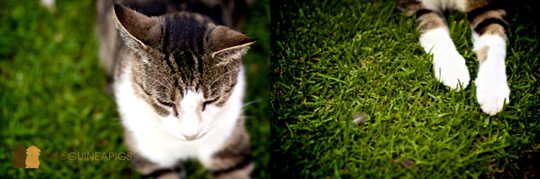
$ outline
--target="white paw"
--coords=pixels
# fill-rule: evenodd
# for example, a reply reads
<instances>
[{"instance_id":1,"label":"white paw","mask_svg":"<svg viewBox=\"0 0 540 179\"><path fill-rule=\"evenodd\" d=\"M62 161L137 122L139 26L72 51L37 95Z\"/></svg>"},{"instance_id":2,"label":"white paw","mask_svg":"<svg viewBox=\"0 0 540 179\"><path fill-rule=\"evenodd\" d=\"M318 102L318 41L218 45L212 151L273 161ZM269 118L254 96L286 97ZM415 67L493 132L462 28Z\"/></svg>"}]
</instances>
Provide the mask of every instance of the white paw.
<instances>
[{"instance_id":1,"label":"white paw","mask_svg":"<svg viewBox=\"0 0 540 179\"><path fill-rule=\"evenodd\" d=\"M469 72L466 65L463 57L459 53L455 52L456 53L440 54L442 53L434 54L433 65L435 75L438 81L442 82L444 85L449 87L454 90L454 89L458 91L467 87L469 83L470 79Z\"/></svg>"},{"instance_id":2,"label":"white paw","mask_svg":"<svg viewBox=\"0 0 540 179\"><path fill-rule=\"evenodd\" d=\"M501 67L501 65L494 65L496 64L486 62L481 66L479 70L478 77L475 81L476 87L476 93L478 102L481 106L481 109L486 113L490 115L494 115L501 111L504 105L509 103L509 98L510 90L507 84L505 71L504 66L504 62Z\"/></svg>"}]
</instances>

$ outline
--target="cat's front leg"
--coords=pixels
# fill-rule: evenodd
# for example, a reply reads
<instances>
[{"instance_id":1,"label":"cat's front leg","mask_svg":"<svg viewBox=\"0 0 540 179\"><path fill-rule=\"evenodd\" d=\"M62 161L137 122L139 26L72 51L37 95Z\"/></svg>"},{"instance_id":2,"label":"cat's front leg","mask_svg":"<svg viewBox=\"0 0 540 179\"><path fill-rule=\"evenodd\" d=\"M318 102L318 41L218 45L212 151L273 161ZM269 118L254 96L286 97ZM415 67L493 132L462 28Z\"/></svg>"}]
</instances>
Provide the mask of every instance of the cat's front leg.
<instances>
[{"instance_id":1,"label":"cat's front leg","mask_svg":"<svg viewBox=\"0 0 540 179\"><path fill-rule=\"evenodd\" d=\"M152 177L162 179L178 179L187 178L185 170L182 164L180 163L173 167L161 167L159 164L152 162L141 155L136 151L138 151L135 145L135 140L134 142L133 134L128 130L124 129L125 141L131 153L132 158L131 162L136 169L138 171L143 174L144 177Z\"/></svg>"},{"instance_id":2,"label":"cat's front leg","mask_svg":"<svg viewBox=\"0 0 540 179\"><path fill-rule=\"evenodd\" d=\"M163 168L158 165L147 160L143 157L134 153L132 154L133 160L132 158L132 163L138 171L142 173L144 177L153 177L159 179L180 179L187 178L186 175L185 170L180 162L177 167L171 168Z\"/></svg>"},{"instance_id":3,"label":"cat's front leg","mask_svg":"<svg viewBox=\"0 0 540 179\"><path fill-rule=\"evenodd\" d=\"M507 83L505 69L505 41L501 36L485 35L478 38L475 43L475 49L478 57L479 63L478 78L475 80L477 100L484 112L491 115L495 115L502 110L503 106L509 102L509 98L510 90Z\"/></svg>"},{"instance_id":4,"label":"cat's front leg","mask_svg":"<svg viewBox=\"0 0 540 179\"><path fill-rule=\"evenodd\" d=\"M503 17L506 13L501 7L495 4L488 4L483 6L473 7L471 11L467 12L467 17L470 22L473 32L474 46L479 64L478 76L476 80L475 79L477 100L484 112L490 115L494 115L501 111L504 105L509 102L509 98L510 90L507 83L505 68L506 44L506 35L507 23Z\"/></svg>"},{"instance_id":5,"label":"cat's front leg","mask_svg":"<svg viewBox=\"0 0 540 179\"><path fill-rule=\"evenodd\" d=\"M249 140L249 135L246 130L244 124L244 118L239 118L233 133L221 148L221 149L214 153L207 162L203 162L206 168L208 168L213 178L222 179L246 179L251 178L251 173L254 167L254 163L251 159L251 156Z\"/></svg>"},{"instance_id":6,"label":"cat's front leg","mask_svg":"<svg viewBox=\"0 0 540 179\"><path fill-rule=\"evenodd\" d=\"M429 9L421 4L411 7L411 9L417 9L412 11L417 17L418 28L421 29L421 35L419 39L421 46L424 48L425 52L433 54L433 67L436 79L447 86L458 91L467 87L470 80L469 72L464 59L457 51L455 46L450 36L448 28L441 12L437 9Z\"/></svg>"},{"instance_id":7,"label":"cat's front leg","mask_svg":"<svg viewBox=\"0 0 540 179\"><path fill-rule=\"evenodd\" d=\"M451 39L450 38L448 30L445 28L437 28L425 32L421 35L420 40L421 45L422 45L427 53L431 52L433 55L433 67L436 79L451 89L458 91L467 87L469 83L470 79L469 72L465 63L465 59L458 53Z\"/></svg>"}]
</instances>

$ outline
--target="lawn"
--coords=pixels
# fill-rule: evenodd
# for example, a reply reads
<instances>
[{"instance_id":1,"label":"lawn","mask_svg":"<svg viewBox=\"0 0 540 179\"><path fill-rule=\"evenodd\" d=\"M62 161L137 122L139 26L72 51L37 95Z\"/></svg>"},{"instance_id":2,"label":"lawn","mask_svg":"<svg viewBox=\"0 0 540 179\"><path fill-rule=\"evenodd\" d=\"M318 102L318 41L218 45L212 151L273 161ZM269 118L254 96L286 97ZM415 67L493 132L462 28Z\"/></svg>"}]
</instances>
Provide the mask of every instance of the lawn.
<instances>
[{"instance_id":1,"label":"lawn","mask_svg":"<svg viewBox=\"0 0 540 179\"><path fill-rule=\"evenodd\" d=\"M506 70L511 91L510 102L501 113L494 116L485 115L476 101L474 81L466 89L459 92L450 91L437 81L433 75L430 55L426 55L418 42L419 32L415 29L416 20L403 17L395 11L396 2L391 0L372 1L364 0L324 1L282 1L272 5L271 79L272 85L270 97L272 125L272 160L270 168L273 177L287 176L291 178L419 178L538 177L540 156L540 71L538 31L534 18L539 16L538 10L533 8L531 2L522 0L506 4L509 22ZM478 66L475 54L472 50L471 30L463 12L447 12L449 29L459 51L465 58L472 79L477 78ZM356 125L351 120L363 115L365 121Z\"/></svg>"},{"instance_id":2,"label":"lawn","mask_svg":"<svg viewBox=\"0 0 540 179\"><path fill-rule=\"evenodd\" d=\"M123 141L123 131L113 98L104 91L106 80L104 70L100 67L97 55L98 45L95 29L95 2L90 0L72 1L56 0L56 12L50 12L35 1L2 0L0 4L0 74L0 134L2 142L0 146L0 178L28 178L32 177L47 178L79 178L76 176L117 178L138 177L139 175L127 160L41 160L40 169L11 168L12 152L16 145L27 147L34 145L41 149L41 154L69 152L98 152L103 153L128 151ZM269 91L270 37L269 33L270 7L267 0L262 0L253 4L244 25L244 33L258 40L244 58L248 79L248 93L245 99L247 104L245 108L246 124L251 135L252 152L256 165L253 175L257 178L269 178L268 168L270 157L269 151L270 145ZM188 178L208 178L207 172L196 162L190 162L187 166Z\"/></svg>"}]
</instances>

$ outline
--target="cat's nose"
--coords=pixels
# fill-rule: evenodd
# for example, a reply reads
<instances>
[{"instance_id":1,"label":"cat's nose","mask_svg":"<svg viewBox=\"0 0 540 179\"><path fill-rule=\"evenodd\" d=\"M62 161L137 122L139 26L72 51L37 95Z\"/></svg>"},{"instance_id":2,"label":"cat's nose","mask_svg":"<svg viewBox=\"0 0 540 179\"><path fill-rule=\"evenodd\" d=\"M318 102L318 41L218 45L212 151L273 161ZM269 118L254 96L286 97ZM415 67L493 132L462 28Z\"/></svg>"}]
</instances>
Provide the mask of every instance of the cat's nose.
<instances>
[{"instance_id":1,"label":"cat's nose","mask_svg":"<svg viewBox=\"0 0 540 179\"><path fill-rule=\"evenodd\" d=\"M186 140L194 140L199 137L201 137L199 135L201 131L201 125L202 117L200 112L194 111L185 111L180 113L179 121L180 129L179 131L181 135L185 137Z\"/></svg>"},{"instance_id":2,"label":"cat's nose","mask_svg":"<svg viewBox=\"0 0 540 179\"><path fill-rule=\"evenodd\" d=\"M193 127L188 129L184 128L184 129L180 131L181 135L187 140L194 140L198 138L199 136L200 131L198 125L196 126L191 126Z\"/></svg>"},{"instance_id":3,"label":"cat's nose","mask_svg":"<svg viewBox=\"0 0 540 179\"><path fill-rule=\"evenodd\" d=\"M187 140L193 140L197 138L198 134L198 133L194 134L182 134L186 139Z\"/></svg>"}]
</instances>

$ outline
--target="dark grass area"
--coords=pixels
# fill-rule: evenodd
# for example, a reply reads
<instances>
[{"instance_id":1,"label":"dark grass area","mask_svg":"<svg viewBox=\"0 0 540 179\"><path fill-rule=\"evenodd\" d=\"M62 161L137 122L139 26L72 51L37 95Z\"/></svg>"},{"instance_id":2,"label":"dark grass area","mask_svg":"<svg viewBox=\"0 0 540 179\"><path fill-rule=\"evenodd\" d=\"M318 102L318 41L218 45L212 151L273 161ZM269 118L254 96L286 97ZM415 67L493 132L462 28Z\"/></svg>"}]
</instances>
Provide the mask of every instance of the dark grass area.
<instances>
[{"instance_id":1,"label":"dark grass area","mask_svg":"<svg viewBox=\"0 0 540 179\"><path fill-rule=\"evenodd\" d=\"M123 142L123 131L113 98L104 92L106 79L97 56L98 43L95 34L95 1L69 1L56 0L56 12L51 13L34 1L0 1L0 87L0 131L2 143L0 147L0 178L26 178L30 177L49 178L68 178L80 176L93 177L128 178L140 176L126 160L65 160L41 161L40 169L13 169L11 163L13 147L18 144L27 147L34 145L41 149L41 153L82 152L128 152ZM253 157L256 162L255 178L270 178L267 169L270 156L268 152L270 145L270 125L268 97L270 84L268 79L269 67L269 15L270 9L267 1L255 1L248 14L244 28L244 33L258 39L244 59L249 87L245 100L249 105L245 106L246 124L251 135ZM196 162L190 162L187 168L189 178L208 178L206 171Z\"/></svg>"},{"instance_id":2,"label":"dark grass area","mask_svg":"<svg viewBox=\"0 0 540 179\"><path fill-rule=\"evenodd\" d=\"M430 56L424 53L418 42L419 33L415 29L415 19L409 19L394 12L395 1L388 0L378 1L345 0L341 1L286 1L272 4L272 33L271 73L272 87L270 96L272 123L272 137L272 160L270 170L274 177L286 176L296 178L371 178L390 177L430 178L527 177L538 177L538 161L540 122L540 72L538 26L534 18L539 16L537 7L529 1L514 1L506 3L510 25L507 53L506 71L511 91L510 102L501 113L495 116L483 114L476 101L474 82L461 92L452 92L436 81L432 71ZM476 78L478 65L472 47L470 27L463 13L449 12L447 16L452 38L466 61L472 79ZM365 113L365 122L358 125L352 125L353 114Z\"/></svg>"}]
</instances>

